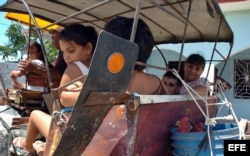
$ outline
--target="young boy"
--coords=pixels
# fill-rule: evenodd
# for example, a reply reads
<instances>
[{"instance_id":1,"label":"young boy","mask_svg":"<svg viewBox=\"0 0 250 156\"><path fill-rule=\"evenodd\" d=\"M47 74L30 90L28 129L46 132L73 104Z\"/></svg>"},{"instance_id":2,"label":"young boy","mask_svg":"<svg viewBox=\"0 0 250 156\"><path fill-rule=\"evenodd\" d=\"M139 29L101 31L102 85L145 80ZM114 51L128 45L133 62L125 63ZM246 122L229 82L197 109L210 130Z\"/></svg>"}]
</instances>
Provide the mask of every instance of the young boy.
<instances>
[{"instance_id":1,"label":"young boy","mask_svg":"<svg viewBox=\"0 0 250 156\"><path fill-rule=\"evenodd\" d=\"M199 54L194 54L196 53L189 55L187 59L184 64L184 76L183 80L197 93L200 95L204 96L208 94L208 91L209 83L206 78L202 77L201 76L204 70L206 61L205 62L205 58ZM188 93L187 89L183 86L181 87L180 88L179 92L182 96L184 94L188 94Z\"/></svg>"},{"instance_id":2,"label":"young boy","mask_svg":"<svg viewBox=\"0 0 250 156\"><path fill-rule=\"evenodd\" d=\"M167 71L163 76L162 78L162 82L163 82L166 88L166 91L164 92L168 92L165 94L171 95L178 94L178 87L182 86L181 85L181 84L180 80L170 71Z\"/></svg>"}]
</instances>

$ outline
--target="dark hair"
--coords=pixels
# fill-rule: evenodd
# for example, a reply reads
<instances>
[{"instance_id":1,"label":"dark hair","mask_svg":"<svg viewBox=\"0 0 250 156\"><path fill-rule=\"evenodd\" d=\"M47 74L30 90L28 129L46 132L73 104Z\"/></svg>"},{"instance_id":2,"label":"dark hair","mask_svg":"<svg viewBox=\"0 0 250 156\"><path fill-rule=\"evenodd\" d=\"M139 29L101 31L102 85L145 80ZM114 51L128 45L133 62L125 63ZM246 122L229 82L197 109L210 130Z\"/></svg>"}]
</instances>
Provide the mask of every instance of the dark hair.
<instances>
[{"instance_id":1,"label":"dark hair","mask_svg":"<svg viewBox=\"0 0 250 156\"><path fill-rule=\"evenodd\" d=\"M38 59L44 62L45 62L45 57L46 57L48 56L44 56L43 53L41 44L39 44L39 43L35 41L30 43L30 47L34 47L37 48L37 52L41 54L39 58ZM53 66L49 61L49 67L52 68ZM25 48L28 48L28 45L26 45Z\"/></svg>"},{"instance_id":2,"label":"dark hair","mask_svg":"<svg viewBox=\"0 0 250 156\"><path fill-rule=\"evenodd\" d=\"M60 32L59 39L60 40L73 41L77 44L84 46L89 42L92 43L93 46L92 53L93 54L96 44L98 35L97 34L96 29L95 31L94 27L81 25L82 24L72 24L67 26Z\"/></svg>"},{"instance_id":3,"label":"dark hair","mask_svg":"<svg viewBox=\"0 0 250 156\"><path fill-rule=\"evenodd\" d=\"M205 61L204 57L198 54L192 54L187 58L186 63L188 63L194 65L198 66L196 65L202 65L204 70L205 65Z\"/></svg>"},{"instance_id":4,"label":"dark hair","mask_svg":"<svg viewBox=\"0 0 250 156\"><path fill-rule=\"evenodd\" d=\"M42 53L42 49L40 44L37 42L33 42L29 45L35 47L36 47L38 52L41 53Z\"/></svg>"},{"instance_id":5,"label":"dark hair","mask_svg":"<svg viewBox=\"0 0 250 156\"><path fill-rule=\"evenodd\" d=\"M177 86L181 86L182 84L179 78L177 77L175 76L177 75L173 75L175 74L171 71L167 71L163 76L164 77L172 78L177 80Z\"/></svg>"},{"instance_id":6,"label":"dark hair","mask_svg":"<svg viewBox=\"0 0 250 156\"><path fill-rule=\"evenodd\" d=\"M39 58L37 59L44 61L44 59L41 45L37 42L35 41L33 42L29 43L31 44L26 44L25 49L25 51L26 49L28 54L29 50L28 48L30 47L34 47L38 50L36 51L41 54Z\"/></svg>"},{"instance_id":7,"label":"dark hair","mask_svg":"<svg viewBox=\"0 0 250 156\"><path fill-rule=\"evenodd\" d=\"M145 63L146 63L152 51L154 44L154 39L150 29L146 23L142 20L140 19L138 20L137 29L134 42L139 46L139 52L137 60L138 61ZM129 40L131 35L134 18L130 18L118 16L118 17L115 18L111 20L106 24L104 28L106 31L111 33L115 35L123 38ZM145 69L145 66L142 66L136 65L134 69L137 70L141 70Z\"/></svg>"}]
</instances>

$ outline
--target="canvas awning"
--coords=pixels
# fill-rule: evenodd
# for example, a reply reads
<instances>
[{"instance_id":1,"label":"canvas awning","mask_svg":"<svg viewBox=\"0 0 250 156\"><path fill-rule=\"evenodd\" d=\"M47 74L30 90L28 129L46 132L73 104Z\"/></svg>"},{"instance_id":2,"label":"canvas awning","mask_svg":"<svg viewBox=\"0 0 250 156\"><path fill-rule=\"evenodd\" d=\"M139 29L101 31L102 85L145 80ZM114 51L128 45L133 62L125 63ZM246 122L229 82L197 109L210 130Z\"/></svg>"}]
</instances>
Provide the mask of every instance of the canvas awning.
<instances>
[{"instance_id":1,"label":"canvas awning","mask_svg":"<svg viewBox=\"0 0 250 156\"><path fill-rule=\"evenodd\" d=\"M16 13L12 12L8 12L5 14L5 18L9 20L15 21L19 23L23 24L27 26L30 26L30 24L33 28L35 26L34 22L31 20L29 15L28 14ZM51 24L51 23L45 20L35 17L35 18L37 25L38 28L42 28L47 26ZM44 30L48 31L50 29L55 29L59 26L57 25L53 25L45 29Z\"/></svg>"},{"instance_id":2,"label":"canvas awning","mask_svg":"<svg viewBox=\"0 0 250 156\"><path fill-rule=\"evenodd\" d=\"M191 0L193 1L185 0L141 0L140 17L148 24L152 31L156 42L156 44L167 43L181 43L183 40L183 36L186 23L185 23L188 18L189 20L185 38L185 43L200 42L214 42L215 40L219 42L228 42L233 43L233 33L224 16L216 0ZM103 29L104 26L107 21L116 16L134 17L137 6L137 0L101 0L96 1L92 0L73 0L75 1L41 0L37 1L31 0L25 0L30 10L35 16L44 20L64 26L71 23L81 23L85 25L90 25L95 27L98 31ZM0 11L23 13L27 13L27 9L20 0L7 0L6 4L0 7ZM220 25L220 33L218 34L218 28Z\"/></svg>"}]
</instances>

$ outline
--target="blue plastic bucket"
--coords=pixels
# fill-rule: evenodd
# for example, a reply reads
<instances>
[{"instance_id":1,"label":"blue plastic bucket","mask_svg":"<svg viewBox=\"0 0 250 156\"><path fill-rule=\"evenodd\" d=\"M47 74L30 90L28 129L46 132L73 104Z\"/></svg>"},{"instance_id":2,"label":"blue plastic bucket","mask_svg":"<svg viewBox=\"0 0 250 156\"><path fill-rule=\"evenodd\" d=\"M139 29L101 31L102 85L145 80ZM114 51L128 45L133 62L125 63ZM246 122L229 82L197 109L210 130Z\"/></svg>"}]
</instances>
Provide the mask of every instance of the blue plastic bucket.
<instances>
[{"instance_id":1,"label":"blue plastic bucket","mask_svg":"<svg viewBox=\"0 0 250 156\"><path fill-rule=\"evenodd\" d=\"M179 132L178 133L177 128L175 128L171 130L172 136L171 135L173 151L172 152L174 156L210 156L210 148L209 143L207 137L207 132L195 132L185 133ZM217 124L214 128L213 126L212 131L210 135L211 136L212 150L214 156L223 156L224 150L224 140L238 140L239 138L239 130L237 125L235 124L225 123L227 124Z\"/></svg>"}]
</instances>

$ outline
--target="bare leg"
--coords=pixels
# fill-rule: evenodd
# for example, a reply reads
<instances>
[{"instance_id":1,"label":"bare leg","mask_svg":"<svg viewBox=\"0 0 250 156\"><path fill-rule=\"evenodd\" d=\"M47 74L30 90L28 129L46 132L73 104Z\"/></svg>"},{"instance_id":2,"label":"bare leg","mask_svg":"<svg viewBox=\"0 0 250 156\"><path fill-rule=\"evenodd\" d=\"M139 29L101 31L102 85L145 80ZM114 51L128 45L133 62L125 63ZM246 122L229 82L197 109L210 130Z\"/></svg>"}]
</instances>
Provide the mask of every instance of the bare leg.
<instances>
[{"instance_id":1,"label":"bare leg","mask_svg":"<svg viewBox=\"0 0 250 156\"><path fill-rule=\"evenodd\" d=\"M28 151L34 151L34 149L32 145L35 139L37 138L38 134L40 134L46 138L47 138L49 130L51 120L51 116L50 115L38 110L33 110L31 114L29 120L27 128L27 134L26 138L21 140L21 147L27 150Z\"/></svg>"}]
</instances>

